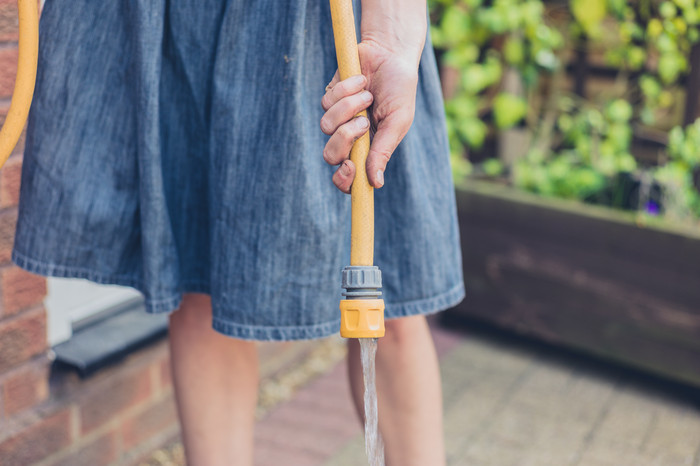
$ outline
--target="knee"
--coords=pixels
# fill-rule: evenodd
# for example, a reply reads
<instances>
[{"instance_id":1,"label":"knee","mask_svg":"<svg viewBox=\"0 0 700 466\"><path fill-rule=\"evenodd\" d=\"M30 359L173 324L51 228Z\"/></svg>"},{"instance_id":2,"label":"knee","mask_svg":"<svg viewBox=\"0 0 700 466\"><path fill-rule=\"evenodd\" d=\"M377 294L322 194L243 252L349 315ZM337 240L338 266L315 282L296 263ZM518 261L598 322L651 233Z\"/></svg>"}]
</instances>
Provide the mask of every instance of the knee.
<instances>
[{"instance_id":1,"label":"knee","mask_svg":"<svg viewBox=\"0 0 700 466\"><path fill-rule=\"evenodd\" d=\"M398 348L413 344L418 336L422 336L428 329L426 318L421 315L394 319L385 321L385 337L380 340L383 347L389 346Z\"/></svg>"}]
</instances>

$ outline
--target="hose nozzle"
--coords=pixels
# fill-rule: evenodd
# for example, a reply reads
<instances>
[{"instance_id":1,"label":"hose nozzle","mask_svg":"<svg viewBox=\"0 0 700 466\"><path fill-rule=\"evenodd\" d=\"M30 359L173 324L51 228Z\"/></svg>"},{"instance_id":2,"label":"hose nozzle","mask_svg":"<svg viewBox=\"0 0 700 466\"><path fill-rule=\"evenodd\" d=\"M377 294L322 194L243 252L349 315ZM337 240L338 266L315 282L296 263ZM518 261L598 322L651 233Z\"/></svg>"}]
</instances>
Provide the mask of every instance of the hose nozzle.
<instances>
[{"instance_id":1,"label":"hose nozzle","mask_svg":"<svg viewBox=\"0 0 700 466\"><path fill-rule=\"evenodd\" d=\"M341 300L340 304L341 318L341 336L345 338L376 338L383 337L385 333L384 320L384 302L381 298L381 272L377 266L350 266L343 269L342 280L342 286L346 290L343 294L347 299Z\"/></svg>"}]
</instances>

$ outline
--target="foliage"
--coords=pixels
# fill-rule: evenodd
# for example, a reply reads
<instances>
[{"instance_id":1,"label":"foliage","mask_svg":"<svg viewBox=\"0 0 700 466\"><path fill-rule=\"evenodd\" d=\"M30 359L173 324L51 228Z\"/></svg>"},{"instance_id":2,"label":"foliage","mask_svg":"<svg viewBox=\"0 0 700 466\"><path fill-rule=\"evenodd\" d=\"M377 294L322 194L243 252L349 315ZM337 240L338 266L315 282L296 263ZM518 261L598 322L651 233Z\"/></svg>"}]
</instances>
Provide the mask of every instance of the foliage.
<instances>
[{"instance_id":1,"label":"foliage","mask_svg":"<svg viewBox=\"0 0 700 466\"><path fill-rule=\"evenodd\" d=\"M460 77L455 89L447 90L446 112L455 175L507 176L514 185L540 194L598 202L625 208L640 207L653 214L659 210L678 218L700 217L700 198L694 182L700 169L700 122L683 129L678 125L670 131L668 147L658 167L638 162L632 154L634 125L652 125L678 114L676 96L689 69L689 57L692 46L700 40L700 3L696 0L569 0L544 4L543 0L431 0L432 39L443 64L458 70ZM577 50L584 49L604 58L604 64L617 70L614 83L598 94L584 99L568 89L566 64L571 62ZM489 137L515 130L528 133L529 144L520 156L501 160L490 158L473 168L464 153L482 148ZM636 204L623 200L629 181L639 186ZM652 184L665 192L656 209L656 199L643 199ZM516 86L507 77L517 76Z\"/></svg>"},{"instance_id":2,"label":"foliage","mask_svg":"<svg viewBox=\"0 0 700 466\"><path fill-rule=\"evenodd\" d=\"M677 219L683 220L695 217L700 217L700 195L698 191L698 179L700 172L700 118L684 129L680 127L673 128L669 134L669 143L667 153L667 160L653 171L654 179L664 188L665 198L664 204L669 215Z\"/></svg>"},{"instance_id":3,"label":"foliage","mask_svg":"<svg viewBox=\"0 0 700 466\"><path fill-rule=\"evenodd\" d=\"M442 57L444 63L460 70L461 77L454 95L445 105L449 122L448 131L453 152L462 153L464 147L478 148L482 146L489 130L482 118L483 112L492 108L498 128L504 129L519 123L525 115L528 106L523 98L501 91L494 96L486 91L499 85L503 77L504 68L510 66L518 70L526 85L534 86L542 69L552 70L560 64L553 50L562 46L562 38L558 31L546 25L543 21L544 6L540 0L496 0L488 5L480 0L433 0L431 4L432 17L436 19L431 30L435 48L446 51Z\"/></svg>"}]
</instances>

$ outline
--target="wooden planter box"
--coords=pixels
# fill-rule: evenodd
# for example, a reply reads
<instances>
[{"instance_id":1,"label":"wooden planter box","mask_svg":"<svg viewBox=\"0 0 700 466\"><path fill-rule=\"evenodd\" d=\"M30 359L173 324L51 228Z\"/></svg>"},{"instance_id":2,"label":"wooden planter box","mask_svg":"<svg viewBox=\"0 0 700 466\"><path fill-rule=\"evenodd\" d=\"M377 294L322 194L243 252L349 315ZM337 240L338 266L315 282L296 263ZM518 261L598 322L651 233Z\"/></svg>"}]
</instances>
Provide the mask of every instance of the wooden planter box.
<instances>
[{"instance_id":1,"label":"wooden planter box","mask_svg":"<svg viewBox=\"0 0 700 466\"><path fill-rule=\"evenodd\" d=\"M640 226L633 215L604 208L566 201L546 199L490 183L470 181L468 185L457 190L467 295L463 303L449 312L455 317L468 316L552 343L563 345L689 383L700 386L700 232L675 228L661 222Z\"/></svg>"}]
</instances>

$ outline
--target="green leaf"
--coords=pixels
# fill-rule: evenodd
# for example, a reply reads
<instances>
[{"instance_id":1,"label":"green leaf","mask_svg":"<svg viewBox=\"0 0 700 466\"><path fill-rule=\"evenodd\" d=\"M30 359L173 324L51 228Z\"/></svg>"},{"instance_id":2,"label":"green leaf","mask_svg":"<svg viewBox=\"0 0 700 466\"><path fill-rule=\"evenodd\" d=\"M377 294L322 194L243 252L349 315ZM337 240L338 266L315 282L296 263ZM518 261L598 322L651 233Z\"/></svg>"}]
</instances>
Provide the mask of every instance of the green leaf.
<instances>
[{"instance_id":1,"label":"green leaf","mask_svg":"<svg viewBox=\"0 0 700 466\"><path fill-rule=\"evenodd\" d=\"M506 61L510 64L515 65L519 65L523 63L525 56L525 50L523 40L514 36L510 36L507 40L504 46L504 57Z\"/></svg>"},{"instance_id":2,"label":"green leaf","mask_svg":"<svg viewBox=\"0 0 700 466\"><path fill-rule=\"evenodd\" d=\"M483 146L488 130L487 125L477 118L469 118L458 123L457 129L461 137L467 142L470 147L478 149Z\"/></svg>"},{"instance_id":3,"label":"green leaf","mask_svg":"<svg viewBox=\"0 0 700 466\"><path fill-rule=\"evenodd\" d=\"M498 128L505 129L513 126L522 120L522 118L526 115L527 109L526 102L521 98L512 94L506 93L499 93L494 99L493 105L494 119Z\"/></svg>"},{"instance_id":4,"label":"green leaf","mask_svg":"<svg viewBox=\"0 0 700 466\"><path fill-rule=\"evenodd\" d=\"M628 48L627 61L629 65L632 70L638 70L642 68L645 63L646 57L646 51L641 47L632 47Z\"/></svg>"},{"instance_id":5,"label":"green leaf","mask_svg":"<svg viewBox=\"0 0 700 466\"><path fill-rule=\"evenodd\" d=\"M647 99L654 100L658 98L661 91L661 85L653 76L646 74L641 76L639 81L640 87L643 93Z\"/></svg>"},{"instance_id":6,"label":"green leaf","mask_svg":"<svg viewBox=\"0 0 700 466\"><path fill-rule=\"evenodd\" d=\"M685 65L684 58L677 53L671 52L663 53L659 56L658 68L659 76L664 84L670 84L677 81L682 71L684 71Z\"/></svg>"},{"instance_id":7,"label":"green leaf","mask_svg":"<svg viewBox=\"0 0 700 466\"><path fill-rule=\"evenodd\" d=\"M624 122L625 123L613 123L609 125L607 138L613 146L615 152L620 152L627 151L631 143L632 135L632 129L628 123Z\"/></svg>"},{"instance_id":8,"label":"green leaf","mask_svg":"<svg viewBox=\"0 0 700 466\"><path fill-rule=\"evenodd\" d=\"M492 177L496 177L500 175L504 172L504 167L503 163L499 160L494 158L489 158L482 163L482 168L485 174Z\"/></svg>"},{"instance_id":9,"label":"green leaf","mask_svg":"<svg viewBox=\"0 0 700 466\"><path fill-rule=\"evenodd\" d=\"M654 18L649 21L647 28L647 33L650 37L654 39L660 36L664 29L661 22L658 18Z\"/></svg>"},{"instance_id":10,"label":"green leaf","mask_svg":"<svg viewBox=\"0 0 700 466\"><path fill-rule=\"evenodd\" d=\"M637 168L637 164L636 160L632 155L628 153L624 153L617 157L618 165L618 171L621 172L630 173L634 172Z\"/></svg>"},{"instance_id":11,"label":"green leaf","mask_svg":"<svg viewBox=\"0 0 700 466\"><path fill-rule=\"evenodd\" d=\"M601 23L607 14L607 5L605 0L570 0L570 4L571 10L575 18L581 25L587 34L594 37L598 35Z\"/></svg>"},{"instance_id":12,"label":"green leaf","mask_svg":"<svg viewBox=\"0 0 700 466\"><path fill-rule=\"evenodd\" d=\"M448 41L459 42L461 38L465 37L470 28L470 19L466 11L456 5L454 5L449 7L444 11L440 25L444 35Z\"/></svg>"},{"instance_id":13,"label":"green leaf","mask_svg":"<svg viewBox=\"0 0 700 466\"><path fill-rule=\"evenodd\" d=\"M611 120L615 122L625 122L629 121L632 116L633 112L632 107L629 102L623 99L617 99L610 103L606 112L606 116Z\"/></svg>"},{"instance_id":14,"label":"green leaf","mask_svg":"<svg viewBox=\"0 0 700 466\"><path fill-rule=\"evenodd\" d=\"M667 19L675 17L677 10L676 6L670 1L664 1L659 7L659 12L662 17Z\"/></svg>"}]
</instances>

